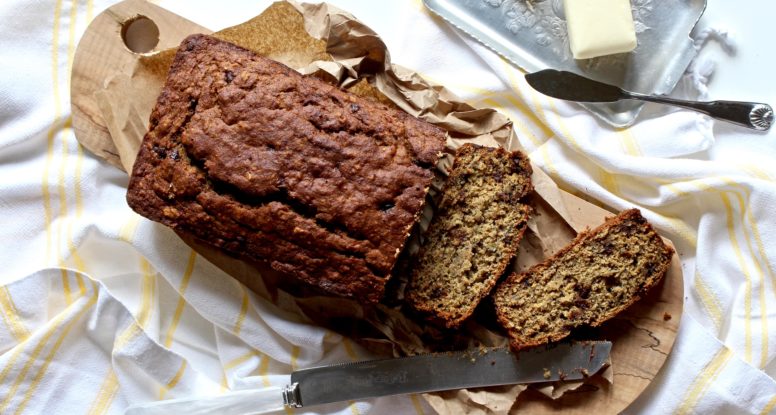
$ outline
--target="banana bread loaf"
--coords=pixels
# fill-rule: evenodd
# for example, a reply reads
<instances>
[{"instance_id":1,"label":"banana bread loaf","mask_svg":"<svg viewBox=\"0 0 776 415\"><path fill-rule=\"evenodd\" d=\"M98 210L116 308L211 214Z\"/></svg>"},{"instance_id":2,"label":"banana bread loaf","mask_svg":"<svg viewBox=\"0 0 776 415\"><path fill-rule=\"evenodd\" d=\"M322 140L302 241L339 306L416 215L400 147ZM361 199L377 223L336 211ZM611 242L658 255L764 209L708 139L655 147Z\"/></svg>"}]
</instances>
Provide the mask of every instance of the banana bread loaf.
<instances>
[{"instance_id":1,"label":"banana bread loaf","mask_svg":"<svg viewBox=\"0 0 776 415\"><path fill-rule=\"evenodd\" d=\"M584 325L597 326L616 315L641 298L664 277L669 268L673 253L636 208L622 212L592 231L580 233L574 241L546 260L523 273L510 275L494 292L494 301L499 322L508 332L512 348L517 350L559 340L570 334L571 329Z\"/></svg>"},{"instance_id":2,"label":"banana bread loaf","mask_svg":"<svg viewBox=\"0 0 776 415\"><path fill-rule=\"evenodd\" d=\"M167 80L150 117L150 128L144 138L131 177L127 195L128 204L140 214L241 257L267 261L274 268L335 295L357 298L366 303L379 301L394 263L421 211L435 165L445 143L445 131L402 112L352 94L312 77L305 77L286 66L229 43L204 35L192 35L183 41L172 63Z\"/></svg>"},{"instance_id":3,"label":"banana bread loaf","mask_svg":"<svg viewBox=\"0 0 776 415\"><path fill-rule=\"evenodd\" d=\"M521 199L532 190L530 177L532 172L528 159L520 152L508 152L500 148L482 147L466 144L458 150L437 211L425 235L424 244L416 258L406 296L408 303L415 309L435 322L448 328L456 328L471 315L481 299L488 295L515 255L531 210Z\"/></svg>"}]
</instances>

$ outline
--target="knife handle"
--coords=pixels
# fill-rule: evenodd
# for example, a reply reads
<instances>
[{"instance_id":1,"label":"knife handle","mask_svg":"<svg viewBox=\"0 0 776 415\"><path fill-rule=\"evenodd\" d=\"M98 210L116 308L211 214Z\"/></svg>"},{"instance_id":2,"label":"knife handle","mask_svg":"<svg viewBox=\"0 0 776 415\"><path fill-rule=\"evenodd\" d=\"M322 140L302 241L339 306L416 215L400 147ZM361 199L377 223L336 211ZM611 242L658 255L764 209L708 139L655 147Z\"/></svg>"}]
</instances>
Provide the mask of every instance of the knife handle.
<instances>
[{"instance_id":1,"label":"knife handle","mask_svg":"<svg viewBox=\"0 0 776 415\"><path fill-rule=\"evenodd\" d=\"M265 388L227 392L223 394L209 397L193 397L151 402L132 406L125 411L124 415L165 415L170 414L207 415L215 413L223 415L235 415L248 413L255 414L264 414L283 410L284 406L281 399L282 389L277 387L265 387Z\"/></svg>"},{"instance_id":2,"label":"knife handle","mask_svg":"<svg viewBox=\"0 0 776 415\"><path fill-rule=\"evenodd\" d=\"M761 131L765 131L769 129L773 123L774 119L773 109L769 105L762 103L731 101L713 101L707 102L691 101L627 92L625 94L627 98L636 99L644 101L667 104L697 111L705 114L713 118L733 123L748 128Z\"/></svg>"}]
</instances>

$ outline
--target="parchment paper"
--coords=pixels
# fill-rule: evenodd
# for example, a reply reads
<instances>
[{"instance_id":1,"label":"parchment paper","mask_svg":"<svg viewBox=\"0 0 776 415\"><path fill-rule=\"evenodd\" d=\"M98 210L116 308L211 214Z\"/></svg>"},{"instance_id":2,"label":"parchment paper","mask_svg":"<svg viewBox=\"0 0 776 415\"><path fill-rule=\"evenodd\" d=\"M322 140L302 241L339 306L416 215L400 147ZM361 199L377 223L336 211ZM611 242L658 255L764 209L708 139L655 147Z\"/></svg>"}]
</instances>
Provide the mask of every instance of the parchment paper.
<instances>
[{"instance_id":1,"label":"parchment paper","mask_svg":"<svg viewBox=\"0 0 776 415\"><path fill-rule=\"evenodd\" d=\"M324 3L315 5L281 2L273 5L261 15L243 24L220 31L213 35L279 61L302 72L335 83L356 93L394 106L447 129L450 152L466 141L488 146L502 146L509 150L521 149L509 119L492 109L473 107L461 101L442 86L431 84L412 71L392 64L386 47L377 35L349 14ZM351 337L376 353L399 356L439 350L484 346L504 346L507 341L495 324L491 305L486 301L459 332L446 332L424 324L402 308L401 302L408 258L417 250L419 236L433 214L433 203L452 159L448 154L438 165L439 173L419 227L399 261L383 304L367 308L351 300L321 296L302 287L290 285L265 265L238 260L186 236L180 236L201 254L259 294L270 299L283 308L304 315L317 323ZM95 96L125 170L130 171L140 143L147 129L149 115L164 82L174 49L147 56L138 56L137 66L128 74L116 72ZM536 190L530 200L536 212L530 222L514 268L519 271L532 265L566 245L578 231L601 223L610 213L560 190L540 169L534 168L533 182ZM474 390L451 391L424 395L428 402L440 413L506 414L513 407L521 392L528 389L556 400L565 392L580 387L583 382L561 382L527 387L522 385ZM608 370L589 379L597 388L612 381L612 370ZM669 273L681 273L676 264Z\"/></svg>"}]
</instances>

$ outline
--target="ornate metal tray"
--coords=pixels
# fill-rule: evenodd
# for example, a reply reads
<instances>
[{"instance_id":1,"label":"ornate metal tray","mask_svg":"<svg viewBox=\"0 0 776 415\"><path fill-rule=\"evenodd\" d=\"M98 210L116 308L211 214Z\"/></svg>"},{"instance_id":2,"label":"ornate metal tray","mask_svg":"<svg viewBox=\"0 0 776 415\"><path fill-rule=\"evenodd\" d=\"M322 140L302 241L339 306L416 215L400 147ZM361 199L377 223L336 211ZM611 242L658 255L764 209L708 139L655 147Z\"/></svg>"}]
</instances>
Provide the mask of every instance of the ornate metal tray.
<instances>
[{"instance_id":1,"label":"ornate metal tray","mask_svg":"<svg viewBox=\"0 0 776 415\"><path fill-rule=\"evenodd\" d=\"M617 85L627 90L651 94L667 94L671 92L696 54L696 50L689 35L706 8L706 0L630 0L639 44L633 52L583 60L573 60L569 46L562 0L423 0L427 7L454 26L473 37L525 71L532 72L549 68L574 72L599 81ZM614 104L581 104L586 108L605 121L617 127L624 127L634 122L644 103L633 101L622 101Z\"/></svg>"}]
</instances>

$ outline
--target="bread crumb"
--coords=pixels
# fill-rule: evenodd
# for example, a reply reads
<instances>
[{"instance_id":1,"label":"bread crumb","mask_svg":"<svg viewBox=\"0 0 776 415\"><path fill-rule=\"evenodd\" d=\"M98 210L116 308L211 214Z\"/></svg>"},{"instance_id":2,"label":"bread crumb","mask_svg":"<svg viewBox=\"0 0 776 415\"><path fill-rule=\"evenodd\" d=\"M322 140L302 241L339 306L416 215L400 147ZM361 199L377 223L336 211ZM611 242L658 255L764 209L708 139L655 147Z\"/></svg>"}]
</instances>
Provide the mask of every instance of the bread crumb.
<instances>
[{"instance_id":1,"label":"bread crumb","mask_svg":"<svg viewBox=\"0 0 776 415\"><path fill-rule=\"evenodd\" d=\"M620 310L637 301L662 279L669 268L673 250L664 244L660 237L636 208L622 212L594 230L580 233L574 241L543 262L520 274L512 274L498 286L493 296L494 303L499 323L509 332L511 349L516 350L560 340L569 335L574 328L588 325L597 326L611 318Z\"/></svg>"},{"instance_id":2,"label":"bread crumb","mask_svg":"<svg viewBox=\"0 0 776 415\"><path fill-rule=\"evenodd\" d=\"M527 224L531 209L522 199L532 190L530 162L524 154L501 149L464 144L456 153L454 164L447 179L437 210L424 236L425 240L412 265L412 273L405 295L408 304L431 321L449 328L457 328L472 314L481 300L488 295L515 256Z\"/></svg>"},{"instance_id":3,"label":"bread crumb","mask_svg":"<svg viewBox=\"0 0 776 415\"><path fill-rule=\"evenodd\" d=\"M672 319L672 315L667 312L664 312L663 316L663 320L666 321L668 321Z\"/></svg>"}]
</instances>

